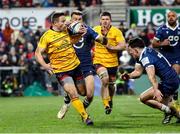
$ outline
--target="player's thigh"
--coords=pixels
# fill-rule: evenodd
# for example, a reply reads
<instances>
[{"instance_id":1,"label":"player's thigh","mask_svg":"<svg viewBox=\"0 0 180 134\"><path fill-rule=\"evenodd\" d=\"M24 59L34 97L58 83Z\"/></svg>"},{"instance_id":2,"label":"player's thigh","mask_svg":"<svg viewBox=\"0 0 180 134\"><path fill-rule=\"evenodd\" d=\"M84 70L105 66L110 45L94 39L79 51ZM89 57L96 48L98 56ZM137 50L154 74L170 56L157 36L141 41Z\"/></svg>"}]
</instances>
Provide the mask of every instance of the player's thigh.
<instances>
[{"instance_id":1,"label":"player's thigh","mask_svg":"<svg viewBox=\"0 0 180 134\"><path fill-rule=\"evenodd\" d=\"M88 75L85 79L86 90L88 91L86 91L87 93L88 96L90 94L91 96L94 92L94 76L92 75Z\"/></svg>"},{"instance_id":2,"label":"player's thigh","mask_svg":"<svg viewBox=\"0 0 180 134\"><path fill-rule=\"evenodd\" d=\"M86 95L86 91L85 80L83 79L78 79L80 80L76 80L75 84L76 83L77 90L79 95L84 96Z\"/></svg>"},{"instance_id":3,"label":"player's thigh","mask_svg":"<svg viewBox=\"0 0 180 134\"><path fill-rule=\"evenodd\" d=\"M153 99L154 93L154 91L152 87L148 89L147 90L140 94L140 100L143 102L150 99Z\"/></svg>"},{"instance_id":4,"label":"player's thigh","mask_svg":"<svg viewBox=\"0 0 180 134\"><path fill-rule=\"evenodd\" d=\"M108 84L109 80L109 77L108 72L106 68L102 66L103 67L98 68L97 71L96 71L101 80L103 84Z\"/></svg>"},{"instance_id":5,"label":"player's thigh","mask_svg":"<svg viewBox=\"0 0 180 134\"><path fill-rule=\"evenodd\" d=\"M70 96L72 98L78 97L77 89L76 88L73 80L72 77L69 76L64 78L61 80L61 83L64 83L62 85L64 89Z\"/></svg>"}]
</instances>

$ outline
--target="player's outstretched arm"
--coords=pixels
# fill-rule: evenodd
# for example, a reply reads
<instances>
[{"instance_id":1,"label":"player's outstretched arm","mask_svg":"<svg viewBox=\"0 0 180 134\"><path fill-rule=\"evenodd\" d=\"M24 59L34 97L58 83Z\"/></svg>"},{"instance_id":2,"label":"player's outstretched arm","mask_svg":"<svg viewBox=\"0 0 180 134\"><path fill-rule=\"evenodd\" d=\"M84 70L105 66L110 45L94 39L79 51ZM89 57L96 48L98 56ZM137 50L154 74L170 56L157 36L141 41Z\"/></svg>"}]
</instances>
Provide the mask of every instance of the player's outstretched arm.
<instances>
[{"instance_id":1,"label":"player's outstretched arm","mask_svg":"<svg viewBox=\"0 0 180 134\"><path fill-rule=\"evenodd\" d=\"M139 64L137 63L136 62L134 71L129 74L130 79L134 79L138 78L142 75L143 71L143 67Z\"/></svg>"}]
</instances>

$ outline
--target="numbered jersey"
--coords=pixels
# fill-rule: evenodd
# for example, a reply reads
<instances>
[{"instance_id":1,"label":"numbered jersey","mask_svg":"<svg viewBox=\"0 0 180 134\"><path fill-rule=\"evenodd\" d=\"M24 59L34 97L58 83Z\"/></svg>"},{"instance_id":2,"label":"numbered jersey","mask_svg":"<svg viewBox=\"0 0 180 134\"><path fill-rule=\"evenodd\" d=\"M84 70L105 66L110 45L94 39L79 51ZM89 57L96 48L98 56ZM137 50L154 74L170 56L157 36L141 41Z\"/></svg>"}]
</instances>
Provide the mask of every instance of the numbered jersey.
<instances>
[{"instance_id":1,"label":"numbered jersey","mask_svg":"<svg viewBox=\"0 0 180 134\"><path fill-rule=\"evenodd\" d=\"M160 47L159 51L168 59L170 63L174 62L171 60L176 60L177 64L180 64L179 62L180 60L180 26L178 23L177 26L174 28L171 27L167 24L162 26L156 31L155 39L161 41L166 40L164 39L168 39L170 42L170 46L164 46Z\"/></svg>"},{"instance_id":2,"label":"numbered jersey","mask_svg":"<svg viewBox=\"0 0 180 134\"><path fill-rule=\"evenodd\" d=\"M151 66L154 66L155 70L155 74L163 81L168 81L173 80L178 77L175 71L171 66L167 59L160 53L151 48L145 47L143 50L139 59L139 61L144 68Z\"/></svg>"},{"instance_id":3,"label":"numbered jersey","mask_svg":"<svg viewBox=\"0 0 180 134\"><path fill-rule=\"evenodd\" d=\"M98 34L92 29L88 26L86 26L87 28L87 32L79 41L79 42L73 45L76 51L76 53L82 65L83 64L92 65L91 50L93 43L93 42L97 37L98 39Z\"/></svg>"}]
</instances>

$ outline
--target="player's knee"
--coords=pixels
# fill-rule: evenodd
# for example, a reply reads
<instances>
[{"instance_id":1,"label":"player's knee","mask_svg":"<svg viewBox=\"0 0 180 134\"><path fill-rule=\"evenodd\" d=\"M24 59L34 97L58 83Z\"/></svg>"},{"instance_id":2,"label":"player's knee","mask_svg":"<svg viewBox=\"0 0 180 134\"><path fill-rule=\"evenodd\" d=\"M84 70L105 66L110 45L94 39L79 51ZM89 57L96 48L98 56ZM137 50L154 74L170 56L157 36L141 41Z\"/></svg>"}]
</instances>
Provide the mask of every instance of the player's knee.
<instances>
[{"instance_id":1,"label":"player's knee","mask_svg":"<svg viewBox=\"0 0 180 134\"><path fill-rule=\"evenodd\" d=\"M145 103L146 101L142 95L141 94L139 98L142 103Z\"/></svg>"}]
</instances>

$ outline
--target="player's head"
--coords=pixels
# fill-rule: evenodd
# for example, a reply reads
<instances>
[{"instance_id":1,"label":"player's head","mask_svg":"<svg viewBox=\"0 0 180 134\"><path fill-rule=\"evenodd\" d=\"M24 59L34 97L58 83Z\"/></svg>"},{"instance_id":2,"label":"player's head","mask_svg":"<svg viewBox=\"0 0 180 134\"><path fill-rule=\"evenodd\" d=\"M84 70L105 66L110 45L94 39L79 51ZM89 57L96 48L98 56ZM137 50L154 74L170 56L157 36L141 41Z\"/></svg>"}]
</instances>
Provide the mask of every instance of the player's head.
<instances>
[{"instance_id":1,"label":"player's head","mask_svg":"<svg viewBox=\"0 0 180 134\"><path fill-rule=\"evenodd\" d=\"M108 12L102 12L100 16L100 25L105 27L109 27L111 24L111 14Z\"/></svg>"},{"instance_id":2,"label":"player's head","mask_svg":"<svg viewBox=\"0 0 180 134\"><path fill-rule=\"evenodd\" d=\"M134 59L139 58L141 51L139 50L142 50L145 46L145 45L144 41L140 38L134 38L129 41L128 50L129 54L133 56L133 58L136 58Z\"/></svg>"},{"instance_id":3,"label":"player's head","mask_svg":"<svg viewBox=\"0 0 180 134\"><path fill-rule=\"evenodd\" d=\"M72 12L71 15L71 21L74 22L75 21L79 22L83 22L83 15L81 11L77 10L76 10Z\"/></svg>"},{"instance_id":4,"label":"player's head","mask_svg":"<svg viewBox=\"0 0 180 134\"><path fill-rule=\"evenodd\" d=\"M167 18L168 24L171 26L175 26L178 18L176 12L172 11L170 11L169 13L168 11Z\"/></svg>"},{"instance_id":5,"label":"player's head","mask_svg":"<svg viewBox=\"0 0 180 134\"><path fill-rule=\"evenodd\" d=\"M64 29L66 28L65 21L66 21L65 14L62 12L56 12L52 14L51 19L52 26L59 30L60 31L66 30Z\"/></svg>"}]
</instances>

